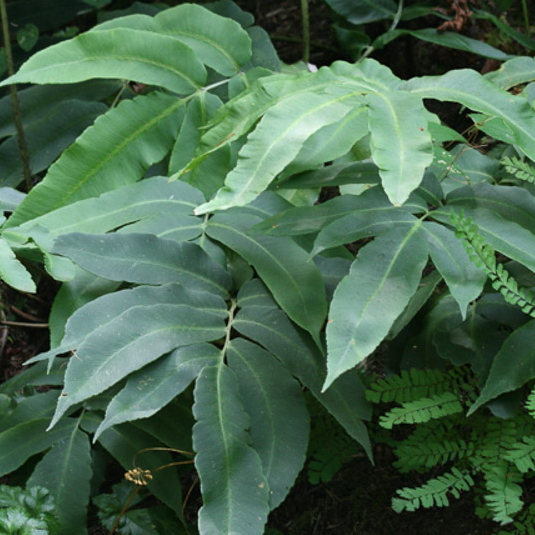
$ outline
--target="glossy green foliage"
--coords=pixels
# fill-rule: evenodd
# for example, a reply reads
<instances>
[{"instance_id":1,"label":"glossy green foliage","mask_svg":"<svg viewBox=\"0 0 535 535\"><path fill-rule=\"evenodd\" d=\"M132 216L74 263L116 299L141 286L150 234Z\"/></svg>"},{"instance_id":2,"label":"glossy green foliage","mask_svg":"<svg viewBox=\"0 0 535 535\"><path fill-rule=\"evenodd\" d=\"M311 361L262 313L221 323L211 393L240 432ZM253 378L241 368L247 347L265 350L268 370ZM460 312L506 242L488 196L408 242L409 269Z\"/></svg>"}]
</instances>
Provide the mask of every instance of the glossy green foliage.
<instances>
[{"instance_id":1,"label":"glossy green foliage","mask_svg":"<svg viewBox=\"0 0 535 535\"><path fill-rule=\"evenodd\" d=\"M62 283L50 315L51 347L28 362L35 366L2 385L0 403L0 476L24 467L32 484L46 486L60 508L60 533L85 533L85 514L100 456L110 455L163 504L159 516L141 506L126 512L122 524L151 533L183 525L181 477L193 465L198 474L203 502L197 527L201 535L263 535L269 512L283 502L306 461L312 417L323 413L335 429L335 464L327 463L325 442L311 450L310 478L327 480L350 453L361 447L371 457L372 448L365 422L371 418L371 401L401 403L379 421L385 428L411 422L423 447L409 464L406 443L403 467L423 469L451 461L462 464L415 491L403 490L394 505L398 511L443 504L471 486L473 470L485 475L488 509L502 523L519 511L518 481L534 458L520 423L510 441L493 439L480 410L473 437L453 437L454 423L487 403L496 416L514 416L514 401L504 396L534 378L530 314L535 264L535 198L529 179L529 159L535 158L535 115L528 93L509 94L510 83L534 81L535 71L529 61L511 60L495 78L467 70L403 81L372 58L353 64L340 61L314 72L296 69L279 72L280 63L261 30L230 1L205 7L189 4L112 18L89 31L34 54L4 86L15 82L39 84L22 92L24 127L39 133L45 113L69 101L81 116L99 115L75 140L51 142L56 152L50 161L35 154L35 168L48 172L26 196L0 191L1 208L12 213L3 225L0 246L0 276L17 290L34 291L36 267ZM424 106L429 98L460 103L499 145L494 154L485 156L463 143L447 150L441 143L459 137ZM372 386L367 399L359 366L386 341L396 349L391 368L408 371ZM398 17L392 3L366 3L350 15L361 21ZM114 497L96 499L107 524L117 505L118 490ZM503 152L518 158L504 161L518 183L498 182ZM322 187L339 187L333 200L316 202ZM20 389L22 384L60 386L42 393ZM443 372L446 363L471 370L469 381L464 372ZM135 81L141 93L133 93L117 78ZM437 432L434 443L423 441L421 429ZM13 128L1 125L3 136L14 136ZM509 464L519 472L505 482ZM494 449L515 445L509 454Z\"/></svg>"}]
</instances>

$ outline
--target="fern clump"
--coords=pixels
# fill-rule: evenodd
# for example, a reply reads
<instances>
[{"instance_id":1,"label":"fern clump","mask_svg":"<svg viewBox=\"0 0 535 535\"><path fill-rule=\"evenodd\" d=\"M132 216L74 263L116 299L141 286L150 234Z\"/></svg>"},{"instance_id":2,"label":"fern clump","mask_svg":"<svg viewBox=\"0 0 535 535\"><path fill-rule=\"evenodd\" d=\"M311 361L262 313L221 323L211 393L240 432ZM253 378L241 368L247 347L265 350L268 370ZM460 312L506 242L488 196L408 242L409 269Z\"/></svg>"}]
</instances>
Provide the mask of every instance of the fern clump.
<instances>
[{"instance_id":1,"label":"fern clump","mask_svg":"<svg viewBox=\"0 0 535 535\"><path fill-rule=\"evenodd\" d=\"M474 386L470 386L468 372L462 367L449 372L413 370L376 381L368 386L367 397L376 404L396 398L395 392L404 392L404 397L398 396L397 406L389 409L378 420L383 428L390 429L401 424L412 424L413 428L405 439L394 441L395 466L402 473L413 471L424 472L443 467L445 471L419 486L399 489L391 502L395 512L415 511L421 508L446 507L463 493L473 488L481 489L484 496L484 507L489 517L501 524L510 523L523 507L521 484L529 472L535 468L535 422L525 413L520 412L510 419L503 419L479 412L467 419L466 411L474 398ZM432 388L419 388L424 380L433 377L434 381Z\"/></svg>"},{"instance_id":2,"label":"fern clump","mask_svg":"<svg viewBox=\"0 0 535 535\"><path fill-rule=\"evenodd\" d=\"M471 260L473 261L475 265L485 270L491 282L494 289L502 294L506 302L518 306L525 313L535 318L535 297L532 291L519 286L517 282L510 274L503 265L497 262L494 249L486 242L479 232L477 225L469 218L465 217L463 213L457 214L453 212L449 215L456 229L456 236L462 240Z\"/></svg>"}]
</instances>

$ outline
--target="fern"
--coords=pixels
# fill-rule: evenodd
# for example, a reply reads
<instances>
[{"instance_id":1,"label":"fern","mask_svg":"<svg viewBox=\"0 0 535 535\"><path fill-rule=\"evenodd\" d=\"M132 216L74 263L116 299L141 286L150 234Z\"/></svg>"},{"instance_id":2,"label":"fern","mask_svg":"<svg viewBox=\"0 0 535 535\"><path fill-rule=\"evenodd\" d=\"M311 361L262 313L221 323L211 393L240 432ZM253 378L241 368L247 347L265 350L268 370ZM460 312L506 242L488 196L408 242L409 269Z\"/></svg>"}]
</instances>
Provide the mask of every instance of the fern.
<instances>
[{"instance_id":1,"label":"fern","mask_svg":"<svg viewBox=\"0 0 535 535\"><path fill-rule=\"evenodd\" d=\"M520 472L525 473L532 470L535 470L535 437L531 436L524 436L522 441L516 442L512 447L510 451L506 454L505 458L509 461L515 464L515 465Z\"/></svg>"},{"instance_id":2,"label":"fern","mask_svg":"<svg viewBox=\"0 0 535 535\"><path fill-rule=\"evenodd\" d=\"M493 248L485 242L484 238L479 233L477 225L469 218L464 217L463 213L457 214L451 212L450 217L456 229L456 235L462 240L471 260L473 261L475 265L485 270L491 282L493 288L502 294L506 302L519 307L525 313L535 318L535 297L531 291L525 288L519 287L516 281L509 273L504 266L496 261L495 252Z\"/></svg>"},{"instance_id":3,"label":"fern","mask_svg":"<svg viewBox=\"0 0 535 535\"><path fill-rule=\"evenodd\" d=\"M515 157L510 158L505 156L501 161L502 166L503 165L506 172L518 179L524 181L531 183L535 183L535 168L529 164Z\"/></svg>"},{"instance_id":4,"label":"fern","mask_svg":"<svg viewBox=\"0 0 535 535\"><path fill-rule=\"evenodd\" d=\"M489 493L484 497L488 507L493 514L493 519L503 525L513 521L513 516L521 510L523 506L523 501L521 500L522 490L519 484L522 480L522 476L509 462L503 461L493 465L492 468L485 472L486 487Z\"/></svg>"},{"instance_id":5,"label":"fern","mask_svg":"<svg viewBox=\"0 0 535 535\"><path fill-rule=\"evenodd\" d=\"M401 407L396 407L381 417L379 423L383 427L390 430L394 425L402 423L419 423L426 422L434 418L439 418L449 415L462 412L463 407L459 399L458 395L451 392L446 392L434 396L404 403Z\"/></svg>"},{"instance_id":6,"label":"fern","mask_svg":"<svg viewBox=\"0 0 535 535\"><path fill-rule=\"evenodd\" d=\"M449 505L449 497L459 498L461 492L471 489L469 488L475 484L469 472L462 472L454 467L450 473L446 473L428 481L422 486L415 488L404 488L397 491L399 498L392 499L392 506L395 512L410 511L414 511L422 507L427 508L435 506L440 507L444 507Z\"/></svg>"}]
</instances>

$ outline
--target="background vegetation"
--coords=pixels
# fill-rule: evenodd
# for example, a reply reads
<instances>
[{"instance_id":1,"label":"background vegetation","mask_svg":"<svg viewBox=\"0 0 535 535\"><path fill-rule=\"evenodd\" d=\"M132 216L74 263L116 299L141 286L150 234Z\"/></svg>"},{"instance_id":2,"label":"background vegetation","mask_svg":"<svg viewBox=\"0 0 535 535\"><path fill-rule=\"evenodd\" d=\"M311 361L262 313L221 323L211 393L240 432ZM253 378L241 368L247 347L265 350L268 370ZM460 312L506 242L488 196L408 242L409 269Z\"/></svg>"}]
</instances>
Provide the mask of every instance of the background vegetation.
<instances>
[{"instance_id":1,"label":"background vegetation","mask_svg":"<svg viewBox=\"0 0 535 535\"><path fill-rule=\"evenodd\" d=\"M520 1L474 6L464 2L435 5L333 0L264 6L262 2L164 3L26 1L1 3L6 64L0 103L0 201L4 215L0 239L0 273L5 285L1 316L4 380L0 386L0 472L6 484L0 491L0 520L6 533L121 533L228 534L364 532L372 515L373 533L393 532L385 507L415 525L414 514L423 519L421 533L443 533L440 523L429 523L426 510L466 504L463 515L446 516L445 529L468 533L528 533L535 530L530 488L535 467L533 367L535 235L535 114L533 108L535 69L528 5ZM351 477L344 506L325 507L324 488ZM313 504L291 497L292 486L300 493L307 483L321 490ZM387 497L383 481L399 483ZM367 474L356 481L355 467Z\"/></svg>"}]
</instances>

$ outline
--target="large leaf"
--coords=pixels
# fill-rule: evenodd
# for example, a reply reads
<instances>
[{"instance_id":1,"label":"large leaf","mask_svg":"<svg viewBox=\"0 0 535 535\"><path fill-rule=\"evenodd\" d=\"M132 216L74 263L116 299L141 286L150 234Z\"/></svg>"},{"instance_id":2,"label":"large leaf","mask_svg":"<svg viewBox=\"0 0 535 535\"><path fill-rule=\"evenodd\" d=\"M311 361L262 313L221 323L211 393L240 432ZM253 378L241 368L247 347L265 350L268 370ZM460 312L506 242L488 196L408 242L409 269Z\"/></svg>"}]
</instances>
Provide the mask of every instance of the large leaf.
<instances>
[{"instance_id":1,"label":"large leaf","mask_svg":"<svg viewBox=\"0 0 535 535\"><path fill-rule=\"evenodd\" d=\"M234 373L225 365L205 367L197 380L194 393L195 403L193 407L194 415L197 421L193 430L194 449L197 453L195 463L201 482L201 491L203 498L203 505L199 512L199 532L212 535L262 535L269 510L269 485L263 473L262 463L258 454L250 445L251 438L246 430L249 426L249 418L245 411L238 389L238 383Z\"/></svg>"},{"instance_id":2,"label":"large leaf","mask_svg":"<svg viewBox=\"0 0 535 535\"><path fill-rule=\"evenodd\" d=\"M516 390L535 377L535 351L533 342L535 334L535 320L531 320L523 326L515 330L506 340L493 361L489 374L478 398L470 408L468 414L472 413L486 403L504 393Z\"/></svg>"},{"instance_id":3,"label":"large leaf","mask_svg":"<svg viewBox=\"0 0 535 535\"><path fill-rule=\"evenodd\" d=\"M206 79L206 69L190 48L172 37L145 31L119 28L118 29L84 33L70 40L58 43L35 54L25 62L16 74L0 83L0 87L10 84L23 83L53 84L78 82L95 78L124 79L162 87L180 94L189 94L202 87Z\"/></svg>"},{"instance_id":4,"label":"large leaf","mask_svg":"<svg viewBox=\"0 0 535 535\"><path fill-rule=\"evenodd\" d=\"M28 486L41 486L48 489L54 499L60 523L59 535L71 535L75 533L82 535L87 534L87 509L89 498L92 473L89 437L75 425L70 434L56 443L37 465L27 483Z\"/></svg>"},{"instance_id":5,"label":"large leaf","mask_svg":"<svg viewBox=\"0 0 535 535\"><path fill-rule=\"evenodd\" d=\"M16 258L12 250L6 241L2 238L0 238L0 278L9 285L18 290L25 292L36 292L36 286L30 274L23 265Z\"/></svg>"},{"instance_id":6,"label":"large leaf","mask_svg":"<svg viewBox=\"0 0 535 535\"><path fill-rule=\"evenodd\" d=\"M52 431L46 432L47 427L50 422L50 418L36 418L25 421L0 433L0 475L5 475L12 472L21 466L28 458L49 448L56 442L70 435L72 432L73 427L76 423L69 419L65 419L59 423Z\"/></svg>"},{"instance_id":7,"label":"large leaf","mask_svg":"<svg viewBox=\"0 0 535 535\"><path fill-rule=\"evenodd\" d=\"M154 17L143 15L134 15L114 19L103 23L94 28L93 31L99 31L120 28L125 28L148 31L175 38L191 48L202 62L224 76L233 76L251 57L251 42L245 30L236 22L228 18L221 17L200 6L189 4L185 4L176 7L164 10Z\"/></svg>"},{"instance_id":8,"label":"large leaf","mask_svg":"<svg viewBox=\"0 0 535 535\"><path fill-rule=\"evenodd\" d=\"M149 166L159 161L170 149L178 129L180 109L184 102L175 97L161 92L154 92L146 96L141 95L131 100L125 100L114 109L97 119L94 125L86 130L71 147L66 150L55 164L51 166L44 180L33 188L9 220L9 226L17 226L26 221L76 201L96 196L103 193L138 181Z\"/></svg>"},{"instance_id":9,"label":"large leaf","mask_svg":"<svg viewBox=\"0 0 535 535\"><path fill-rule=\"evenodd\" d=\"M227 315L226 306L220 297L206 292L200 292L193 290L187 290L184 286L177 284L171 284L160 286L141 286L99 296L101 286L96 286L96 293L90 301L76 310L69 318L66 324L65 333L60 345L29 360L28 364L37 361L42 360L61 353L69 352L81 346L85 339L98 329L116 320L123 314L129 311L132 307L162 304L180 304L190 306L225 319Z\"/></svg>"},{"instance_id":10,"label":"large leaf","mask_svg":"<svg viewBox=\"0 0 535 535\"><path fill-rule=\"evenodd\" d=\"M319 95L312 93L301 93L287 98L269 109L253 132L248 137L247 143L239 152L238 164L227 176L224 187L217 193L215 198L194 210L198 214L248 204L267 188L278 173L296 157L305 141L313 134L323 127L341 120L349 113L350 109L344 100L357 99L353 93L347 93L341 96Z\"/></svg>"},{"instance_id":11,"label":"large leaf","mask_svg":"<svg viewBox=\"0 0 535 535\"><path fill-rule=\"evenodd\" d=\"M458 102L471 109L501 119L510 128L518 145L522 148L531 159L535 159L535 118L532 107L526 99L521 96L514 96L490 83L475 71L466 69L451 71L444 75L437 77L426 77L413 79L405 84L405 88L417 95L424 98L432 98L441 100Z\"/></svg>"},{"instance_id":12,"label":"large leaf","mask_svg":"<svg viewBox=\"0 0 535 535\"><path fill-rule=\"evenodd\" d=\"M320 351L312 343L304 331L299 330L275 304L267 290L258 279L254 279L242 287L238 295L238 305L241 309L232 323L233 328L245 336L257 342L278 358L285 367L306 386L343 426L350 436L361 443L371 458L371 446L366 428L361 419L369 419L371 415L371 406L365 397L363 385L356 373L348 373L335 382L327 392L320 393L326 372L324 358Z\"/></svg>"},{"instance_id":13,"label":"large leaf","mask_svg":"<svg viewBox=\"0 0 535 535\"><path fill-rule=\"evenodd\" d=\"M430 134L427 127L427 118L421 98L406 92L392 91L385 91L368 95L368 108L369 128L371 135L372 158L379 168L383 187L391 202L396 205L401 205L406 201L409 195L422 181L426 167L433 162L433 152Z\"/></svg>"},{"instance_id":14,"label":"large leaf","mask_svg":"<svg viewBox=\"0 0 535 535\"><path fill-rule=\"evenodd\" d=\"M197 245L189 242L178 242L162 239L150 234L118 234L96 235L73 233L58 237L53 252L70 258L83 268L100 276L113 280L150 284L163 284L173 282L195 285L195 289L209 291L218 295L225 296L230 285L230 276Z\"/></svg>"},{"instance_id":15,"label":"large leaf","mask_svg":"<svg viewBox=\"0 0 535 535\"><path fill-rule=\"evenodd\" d=\"M69 362L65 377L65 386L57 407L51 426L55 424L68 408L77 403L102 392L133 372L177 347L205 341L215 340L224 336L226 331L223 320L214 314L183 304L154 304L143 306L135 306L96 330L85 338Z\"/></svg>"},{"instance_id":16,"label":"large leaf","mask_svg":"<svg viewBox=\"0 0 535 535\"><path fill-rule=\"evenodd\" d=\"M487 279L484 271L476 267L470 259L461 242L450 229L432 222L424 222L422 227L426 234L431 259L447 284L450 291L459 304L462 317L465 318L468 304L479 296Z\"/></svg>"},{"instance_id":17,"label":"large leaf","mask_svg":"<svg viewBox=\"0 0 535 535\"><path fill-rule=\"evenodd\" d=\"M164 177L153 177L104 193L97 197L78 201L30 220L15 229L8 229L4 235L9 238L11 232L26 236L32 236L32 227L45 228L53 237L74 232L79 232L99 234L121 227L131 228L128 224L142 220L171 215L177 218L183 216L192 215L194 207L204 201L202 193L183 182L170 182Z\"/></svg>"},{"instance_id":18,"label":"large leaf","mask_svg":"<svg viewBox=\"0 0 535 535\"><path fill-rule=\"evenodd\" d=\"M251 435L253 446L260 456L270 491L269 499L272 510L284 500L302 467L304 462L308 443L309 419L300 385L280 363L277 359L258 346L242 339L235 339L229 344L227 356L229 367L236 374L242 398L251 420L249 431Z\"/></svg>"},{"instance_id":19,"label":"large leaf","mask_svg":"<svg viewBox=\"0 0 535 535\"><path fill-rule=\"evenodd\" d=\"M326 315L326 305L325 290L321 275L315 265L308 261L308 254L290 238L257 235L251 236L246 233L249 228L260 221L259 218L237 211L218 214L209 221L206 230L209 236L221 242L231 249L236 251L256 269L259 275L271 291L277 301L293 321L311 333L314 338L319 341L319 333Z\"/></svg>"},{"instance_id":20,"label":"large leaf","mask_svg":"<svg viewBox=\"0 0 535 535\"><path fill-rule=\"evenodd\" d=\"M197 344L176 349L168 356L163 357L130 376L125 386L112 400L108 406L105 419L95 433L94 440L97 440L100 434L111 426L128 421L150 417L166 405L186 388L197 376L203 367L217 364L221 357L221 351L214 346L209 344Z\"/></svg>"},{"instance_id":21,"label":"large leaf","mask_svg":"<svg viewBox=\"0 0 535 535\"><path fill-rule=\"evenodd\" d=\"M346 371L356 366L373 351L388 333L394 322L402 312L417 289L428 254L427 247L421 234L420 224L393 230L379 237L361 249L349 273L341 282L335 292L331 305L327 327L328 371L324 386L326 390L336 378Z\"/></svg>"}]
</instances>

